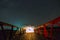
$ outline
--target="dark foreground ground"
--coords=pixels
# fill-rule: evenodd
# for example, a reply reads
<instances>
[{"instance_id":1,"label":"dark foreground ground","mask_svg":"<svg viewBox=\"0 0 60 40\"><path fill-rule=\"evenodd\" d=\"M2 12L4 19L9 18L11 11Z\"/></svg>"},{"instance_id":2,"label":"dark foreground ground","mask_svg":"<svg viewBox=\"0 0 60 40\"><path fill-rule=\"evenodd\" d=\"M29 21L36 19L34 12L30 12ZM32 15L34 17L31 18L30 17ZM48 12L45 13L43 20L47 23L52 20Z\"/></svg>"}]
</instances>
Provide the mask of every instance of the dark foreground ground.
<instances>
[{"instance_id":1,"label":"dark foreground ground","mask_svg":"<svg viewBox=\"0 0 60 40\"><path fill-rule=\"evenodd\" d=\"M14 34L17 32L15 31L12 32L12 30L0 30L0 40L51 40L49 37L48 35L48 38L44 38L43 33L43 29L41 33L42 34L34 33L24 33ZM58 28L54 28L53 33L53 37L52 35L53 39L52 40L60 40L60 27L56 27ZM49 33L49 28L48 31Z\"/></svg>"}]
</instances>

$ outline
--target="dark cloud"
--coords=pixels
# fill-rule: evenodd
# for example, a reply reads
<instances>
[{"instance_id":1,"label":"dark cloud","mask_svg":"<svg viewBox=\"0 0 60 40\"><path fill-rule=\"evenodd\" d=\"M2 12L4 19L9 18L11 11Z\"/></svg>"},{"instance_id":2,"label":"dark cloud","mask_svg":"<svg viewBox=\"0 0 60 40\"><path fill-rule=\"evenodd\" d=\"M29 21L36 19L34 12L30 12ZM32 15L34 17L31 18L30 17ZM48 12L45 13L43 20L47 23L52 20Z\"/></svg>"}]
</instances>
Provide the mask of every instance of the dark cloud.
<instances>
[{"instance_id":1,"label":"dark cloud","mask_svg":"<svg viewBox=\"0 0 60 40\"><path fill-rule=\"evenodd\" d=\"M26 24L34 24L32 25L42 24L49 21L50 20L52 20L57 17L60 16L60 1L58 0L0 0L0 21L2 21L10 23L14 25L18 26Z\"/></svg>"}]
</instances>

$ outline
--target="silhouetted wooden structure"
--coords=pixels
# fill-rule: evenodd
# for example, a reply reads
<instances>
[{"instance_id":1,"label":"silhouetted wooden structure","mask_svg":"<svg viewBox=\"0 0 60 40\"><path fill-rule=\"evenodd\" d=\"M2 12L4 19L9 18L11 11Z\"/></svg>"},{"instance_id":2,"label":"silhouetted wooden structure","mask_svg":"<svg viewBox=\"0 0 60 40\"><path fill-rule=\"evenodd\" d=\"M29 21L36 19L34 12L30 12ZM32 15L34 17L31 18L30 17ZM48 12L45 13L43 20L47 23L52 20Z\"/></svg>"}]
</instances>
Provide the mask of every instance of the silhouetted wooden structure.
<instances>
[{"instance_id":1,"label":"silhouetted wooden structure","mask_svg":"<svg viewBox=\"0 0 60 40\"><path fill-rule=\"evenodd\" d=\"M4 22L0 22L0 40L12 40L13 32L13 28L16 28L14 27L18 28L15 26ZM8 30L6 29L4 29L5 25L6 26L11 27L10 31L9 28ZM6 32L7 30L8 32ZM7 33L9 32L9 34ZM7 36L9 35L9 37ZM7 39L7 37L8 37L8 38ZM4 26L4 27L3 27L3 26Z\"/></svg>"},{"instance_id":2,"label":"silhouetted wooden structure","mask_svg":"<svg viewBox=\"0 0 60 40\"><path fill-rule=\"evenodd\" d=\"M59 17L55 19L43 24L39 26L38 27L39 30L38 30L40 34L40 30L41 26L43 26L44 32L44 37L47 38L48 37L48 33L46 27L49 26L50 26L50 40L53 40L53 35L52 37L53 33L53 29L54 25L56 25L60 27L60 17Z\"/></svg>"}]
</instances>

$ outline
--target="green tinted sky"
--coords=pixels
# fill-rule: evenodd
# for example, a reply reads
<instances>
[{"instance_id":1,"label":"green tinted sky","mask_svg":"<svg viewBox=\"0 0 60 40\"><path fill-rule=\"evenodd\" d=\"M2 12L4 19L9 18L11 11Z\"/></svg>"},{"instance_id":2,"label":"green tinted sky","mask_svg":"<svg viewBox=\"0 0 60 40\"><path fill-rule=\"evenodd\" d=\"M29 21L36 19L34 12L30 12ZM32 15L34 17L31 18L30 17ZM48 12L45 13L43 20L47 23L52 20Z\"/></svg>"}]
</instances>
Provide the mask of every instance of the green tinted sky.
<instances>
[{"instance_id":1,"label":"green tinted sky","mask_svg":"<svg viewBox=\"0 0 60 40\"><path fill-rule=\"evenodd\" d=\"M57 17L60 16L60 1L58 0L0 0L0 21L3 21L17 26L20 26L25 24L30 25L30 24L33 25L42 24L49 21L50 20L52 20Z\"/></svg>"}]
</instances>

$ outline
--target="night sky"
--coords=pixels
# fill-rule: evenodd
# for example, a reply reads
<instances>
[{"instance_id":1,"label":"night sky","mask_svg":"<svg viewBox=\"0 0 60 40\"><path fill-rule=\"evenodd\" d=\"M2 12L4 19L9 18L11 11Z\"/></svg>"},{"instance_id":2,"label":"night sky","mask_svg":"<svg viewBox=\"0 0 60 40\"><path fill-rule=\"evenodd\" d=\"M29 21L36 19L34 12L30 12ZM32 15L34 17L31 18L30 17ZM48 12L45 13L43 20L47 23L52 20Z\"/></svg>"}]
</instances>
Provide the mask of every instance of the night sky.
<instances>
[{"instance_id":1,"label":"night sky","mask_svg":"<svg viewBox=\"0 0 60 40\"><path fill-rule=\"evenodd\" d=\"M31 25L37 25L42 24L49 21L54 19L60 16L60 0L0 0L0 21L6 22L17 26L26 25L24 24Z\"/></svg>"}]
</instances>

